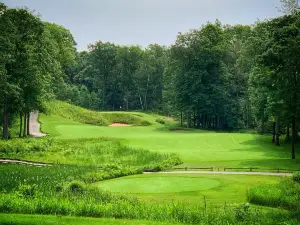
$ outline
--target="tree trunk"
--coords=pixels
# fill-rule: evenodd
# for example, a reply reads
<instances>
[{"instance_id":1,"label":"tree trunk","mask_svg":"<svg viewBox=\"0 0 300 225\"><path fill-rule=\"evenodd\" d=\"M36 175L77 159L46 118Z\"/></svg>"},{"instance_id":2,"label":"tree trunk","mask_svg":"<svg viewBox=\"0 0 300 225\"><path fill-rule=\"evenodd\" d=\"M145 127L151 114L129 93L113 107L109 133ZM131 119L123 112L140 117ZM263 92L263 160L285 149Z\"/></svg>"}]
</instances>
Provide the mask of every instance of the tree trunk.
<instances>
[{"instance_id":1,"label":"tree trunk","mask_svg":"<svg viewBox=\"0 0 300 225\"><path fill-rule=\"evenodd\" d=\"M204 126L206 130L208 127L208 122L207 124L208 116L209 115L205 114L204 122Z\"/></svg>"},{"instance_id":2,"label":"tree trunk","mask_svg":"<svg viewBox=\"0 0 300 225\"><path fill-rule=\"evenodd\" d=\"M148 72L148 76L146 89L144 97L144 106L146 107L144 107L147 112L148 107L147 98L147 96L148 90L150 78L150 74Z\"/></svg>"},{"instance_id":3,"label":"tree trunk","mask_svg":"<svg viewBox=\"0 0 300 225\"><path fill-rule=\"evenodd\" d=\"M288 126L291 124L288 124L286 128L286 141L285 139L286 143L290 143L290 130L289 132L290 127Z\"/></svg>"},{"instance_id":4,"label":"tree trunk","mask_svg":"<svg viewBox=\"0 0 300 225\"><path fill-rule=\"evenodd\" d=\"M144 111L144 108L141 95L139 93L139 97L142 110Z\"/></svg>"},{"instance_id":5,"label":"tree trunk","mask_svg":"<svg viewBox=\"0 0 300 225\"><path fill-rule=\"evenodd\" d=\"M181 117L180 122L182 128L183 125L183 112L181 110Z\"/></svg>"},{"instance_id":6,"label":"tree trunk","mask_svg":"<svg viewBox=\"0 0 300 225\"><path fill-rule=\"evenodd\" d=\"M129 109L129 95L127 91L126 98L126 111L130 110Z\"/></svg>"},{"instance_id":7,"label":"tree trunk","mask_svg":"<svg viewBox=\"0 0 300 225\"><path fill-rule=\"evenodd\" d=\"M190 116L188 112L187 115L187 128L190 128Z\"/></svg>"},{"instance_id":8,"label":"tree trunk","mask_svg":"<svg viewBox=\"0 0 300 225\"><path fill-rule=\"evenodd\" d=\"M8 115L7 102L7 98L5 95L4 100L3 116L3 129L2 138L4 139L8 139Z\"/></svg>"},{"instance_id":9,"label":"tree trunk","mask_svg":"<svg viewBox=\"0 0 300 225\"><path fill-rule=\"evenodd\" d=\"M19 115L20 117L19 116L20 120L20 124L19 137L20 139L22 137L22 133L23 123L23 116L21 111Z\"/></svg>"},{"instance_id":10,"label":"tree trunk","mask_svg":"<svg viewBox=\"0 0 300 225\"><path fill-rule=\"evenodd\" d=\"M272 139L272 143L275 143L275 139L276 133L275 128L276 130L276 122L273 122L272 133L272 137L273 135Z\"/></svg>"},{"instance_id":11,"label":"tree trunk","mask_svg":"<svg viewBox=\"0 0 300 225\"><path fill-rule=\"evenodd\" d=\"M30 114L28 111L27 116L27 135L30 135Z\"/></svg>"},{"instance_id":12,"label":"tree trunk","mask_svg":"<svg viewBox=\"0 0 300 225\"><path fill-rule=\"evenodd\" d=\"M194 122L193 127L196 128L196 114L194 110L193 117L193 124Z\"/></svg>"},{"instance_id":13,"label":"tree trunk","mask_svg":"<svg viewBox=\"0 0 300 225\"><path fill-rule=\"evenodd\" d=\"M27 124L26 126L27 122L27 115L28 114L24 113L24 122L23 133L23 137L24 137L28 136L26 134L26 130Z\"/></svg>"},{"instance_id":14,"label":"tree trunk","mask_svg":"<svg viewBox=\"0 0 300 225\"><path fill-rule=\"evenodd\" d=\"M278 119L276 122L276 146L280 146L280 123Z\"/></svg>"},{"instance_id":15,"label":"tree trunk","mask_svg":"<svg viewBox=\"0 0 300 225\"><path fill-rule=\"evenodd\" d=\"M200 129L201 119L201 114L197 114L197 128Z\"/></svg>"},{"instance_id":16,"label":"tree trunk","mask_svg":"<svg viewBox=\"0 0 300 225\"><path fill-rule=\"evenodd\" d=\"M293 159L297 158L295 156L295 151L296 135L296 119L294 116L292 119L292 159Z\"/></svg>"}]
</instances>

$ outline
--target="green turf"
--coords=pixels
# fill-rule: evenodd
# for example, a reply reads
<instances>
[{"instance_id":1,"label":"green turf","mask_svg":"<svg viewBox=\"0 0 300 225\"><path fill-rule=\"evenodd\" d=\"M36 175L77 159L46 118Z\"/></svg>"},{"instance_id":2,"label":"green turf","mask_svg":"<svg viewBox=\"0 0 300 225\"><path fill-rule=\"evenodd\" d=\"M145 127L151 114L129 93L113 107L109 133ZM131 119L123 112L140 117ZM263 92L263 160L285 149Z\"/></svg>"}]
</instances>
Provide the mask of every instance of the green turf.
<instances>
[{"instance_id":1,"label":"green turf","mask_svg":"<svg viewBox=\"0 0 300 225\"><path fill-rule=\"evenodd\" d=\"M172 193L187 192L205 190L217 187L220 183L218 181L211 179L195 177L170 176L169 176L137 176L133 177L129 177L128 179L119 179L109 180L105 182L100 182L97 186L104 190L108 190L112 192L135 193Z\"/></svg>"},{"instance_id":2,"label":"green turf","mask_svg":"<svg viewBox=\"0 0 300 225\"><path fill-rule=\"evenodd\" d=\"M275 184L285 178L272 176L246 175L207 175L187 174L183 175L171 174L145 174L143 175L132 176L96 183L95 185L103 189L119 193L123 192L132 194L143 200L153 202L164 202L168 203L175 201L204 205L204 195L209 205L223 205L226 203L243 203L247 202L247 192L249 188L261 184Z\"/></svg>"},{"instance_id":3,"label":"green turf","mask_svg":"<svg viewBox=\"0 0 300 225\"><path fill-rule=\"evenodd\" d=\"M122 139L124 143L131 147L140 148L163 153L178 153L185 165L189 166L206 167L246 167L273 168L300 169L300 160L291 160L290 145L283 144L279 148L271 143L271 137L253 134L227 133L220 133L203 131L189 132L176 132L166 131L162 129L163 125L156 123L148 127L116 127L94 126L81 124L56 116L48 116L42 115L40 119L43 123L43 130L52 134L57 138L62 139L94 138L97 137L110 137ZM155 116L139 113L143 118L151 121L155 121ZM297 153L300 153L298 146Z\"/></svg>"},{"instance_id":4,"label":"green turf","mask_svg":"<svg viewBox=\"0 0 300 225\"><path fill-rule=\"evenodd\" d=\"M77 217L68 217L56 216L34 215L12 214L0 214L0 224L3 225L157 225L169 225L172 223L163 223L147 221L131 220L104 219L89 218Z\"/></svg>"}]
</instances>

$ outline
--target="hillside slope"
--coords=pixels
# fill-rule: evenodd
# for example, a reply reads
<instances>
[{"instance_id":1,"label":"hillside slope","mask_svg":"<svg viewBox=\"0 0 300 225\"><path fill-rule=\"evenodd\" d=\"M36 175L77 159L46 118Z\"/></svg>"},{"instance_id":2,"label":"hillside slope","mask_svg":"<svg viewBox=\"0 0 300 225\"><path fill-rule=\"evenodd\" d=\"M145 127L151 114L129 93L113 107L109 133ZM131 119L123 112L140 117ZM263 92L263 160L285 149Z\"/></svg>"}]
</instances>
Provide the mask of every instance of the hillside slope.
<instances>
[{"instance_id":1,"label":"hillside slope","mask_svg":"<svg viewBox=\"0 0 300 225\"><path fill-rule=\"evenodd\" d=\"M65 102L59 101L54 101L47 104L47 115L53 115L57 116L84 124L103 126L109 125L113 123L121 123L136 126L148 126L152 124L155 119L148 115L143 113L135 112L104 112L94 111L79 107Z\"/></svg>"}]
</instances>

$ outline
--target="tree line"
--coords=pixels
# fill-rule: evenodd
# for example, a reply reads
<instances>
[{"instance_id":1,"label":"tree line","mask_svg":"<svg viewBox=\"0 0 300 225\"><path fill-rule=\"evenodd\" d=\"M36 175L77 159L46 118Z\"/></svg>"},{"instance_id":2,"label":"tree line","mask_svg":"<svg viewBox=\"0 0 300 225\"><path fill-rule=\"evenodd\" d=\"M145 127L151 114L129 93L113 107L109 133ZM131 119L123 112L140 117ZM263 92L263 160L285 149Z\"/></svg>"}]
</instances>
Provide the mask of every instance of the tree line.
<instances>
[{"instance_id":1,"label":"tree line","mask_svg":"<svg viewBox=\"0 0 300 225\"><path fill-rule=\"evenodd\" d=\"M0 68L1 79L0 96L0 105L2 109L3 138L7 138L10 118L20 117L20 136L28 135L28 114L34 110L43 110L45 102L54 97L87 108L97 110L133 110L156 111L178 118L182 126L206 129L236 130L241 129L254 129L262 133L273 133L273 143L280 146L280 135L285 135L287 142L292 142L292 158L295 158L295 144L298 138L299 118L299 80L300 76L299 51L300 16L295 0L284 0L282 9L284 16L259 22L252 25L224 25L219 21L207 23L200 28L184 33L179 33L175 43L168 47L154 44L144 48L137 46L121 46L113 43L99 41L88 46L88 51L77 52L75 42L71 33L64 27L42 21L26 9L9 9L1 3L0 12L1 39L0 50L1 57Z\"/></svg>"},{"instance_id":2,"label":"tree line","mask_svg":"<svg viewBox=\"0 0 300 225\"><path fill-rule=\"evenodd\" d=\"M46 101L54 98L59 91L59 84L64 81L65 73L64 71L72 65L75 65L75 57L76 53L75 44L73 37L69 31L61 26L41 21L40 18L32 13L27 9L11 9L0 2L0 97L1 117L2 135L3 139L8 139L10 136L9 128L16 117L20 117L20 127L19 136L21 137L29 135L29 122L30 112L37 110L43 111Z\"/></svg>"}]
</instances>

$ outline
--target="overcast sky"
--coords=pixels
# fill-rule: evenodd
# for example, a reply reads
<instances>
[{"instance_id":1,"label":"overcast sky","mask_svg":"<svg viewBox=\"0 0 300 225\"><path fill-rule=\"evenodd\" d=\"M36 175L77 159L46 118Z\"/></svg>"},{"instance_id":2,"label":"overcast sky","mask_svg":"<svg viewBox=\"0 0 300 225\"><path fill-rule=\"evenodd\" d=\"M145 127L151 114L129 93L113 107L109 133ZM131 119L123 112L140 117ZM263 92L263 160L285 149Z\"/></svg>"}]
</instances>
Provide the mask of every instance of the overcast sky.
<instances>
[{"instance_id":1,"label":"overcast sky","mask_svg":"<svg viewBox=\"0 0 300 225\"><path fill-rule=\"evenodd\" d=\"M78 45L78 50L85 50L88 44L93 43L99 40L112 42L123 45L137 45L146 46L152 43L167 45L174 43L178 32L184 32L190 29L198 28L208 21L214 21L218 19L224 24L252 24L258 20L262 20L280 15L276 7L280 5L280 0L0 0L10 7L19 7L26 6L41 14L43 20L56 23L64 26L71 31Z\"/></svg>"}]
</instances>

